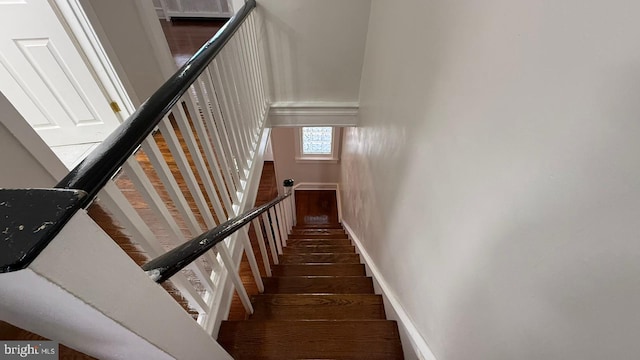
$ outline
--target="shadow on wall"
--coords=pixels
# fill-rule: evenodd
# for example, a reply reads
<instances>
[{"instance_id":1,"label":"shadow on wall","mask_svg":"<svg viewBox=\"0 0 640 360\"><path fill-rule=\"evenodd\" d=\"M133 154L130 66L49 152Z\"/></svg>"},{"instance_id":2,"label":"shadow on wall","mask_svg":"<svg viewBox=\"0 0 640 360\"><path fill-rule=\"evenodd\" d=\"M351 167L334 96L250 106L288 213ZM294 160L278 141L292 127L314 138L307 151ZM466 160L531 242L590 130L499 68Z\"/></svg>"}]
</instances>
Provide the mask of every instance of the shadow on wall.
<instances>
[{"instance_id":1,"label":"shadow on wall","mask_svg":"<svg viewBox=\"0 0 640 360\"><path fill-rule=\"evenodd\" d=\"M293 80L299 78L298 64L296 60L297 49L294 38L295 30L282 21L273 13L264 7L261 7L262 14L265 20L266 35L265 39L268 52L266 58L267 64L267 68L272 69L273 78L270 84L273 100L288 99L294 99L299 92L297 82Z\"/></svg>"},{"instance_id":2,"label":"shadow on wall","mask_svg":"<svg viewBox=\"0 0 640 360\"><path fill-rule=\"evenodd\" d=\"M343 217L351 225L438 359L637 359L640 344L633 336L640 332L640 318L635 310L640 302L639 261L640 170L638 166L640 115L637 60L640 53L634 45L639 26L631 14L638 11L637 3L600 4L536 2L414 2L411 13L404 6L379 0L373 7L361 91L361 127L346 131L343 150Z\"/></svg>"}]
</instances>

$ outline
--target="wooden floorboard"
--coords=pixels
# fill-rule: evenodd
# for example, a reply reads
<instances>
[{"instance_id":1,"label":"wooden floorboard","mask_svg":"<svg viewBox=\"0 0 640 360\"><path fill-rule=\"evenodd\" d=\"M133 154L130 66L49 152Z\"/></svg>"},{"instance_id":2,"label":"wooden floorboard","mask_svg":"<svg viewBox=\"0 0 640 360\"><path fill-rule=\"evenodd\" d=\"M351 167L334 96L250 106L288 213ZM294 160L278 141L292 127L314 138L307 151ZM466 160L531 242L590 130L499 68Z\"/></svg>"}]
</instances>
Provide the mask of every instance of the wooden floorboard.
<instances>
[{"instance_id":1,"label":"wooden floorboard","mask_svg":"<svg viewBox=\"0 0 640 360\"><path fill-rule=\"evenodd\" d=\"M309 253L346 253L355 251L355 247L351 245L289 245L282 251L286 254Z\"/></svg>"},{"instance_id":2,"label":"wooden floorboard","mask_svg":"<svg viewBox=\"0 0 640 360\"><path fill-rule=\"evenodd\" d=\"M296 216L298 225L325 224L329 224L334 225L338 223L338 211L335 190L304 190L302 191L296 191L295 195L296 201Z\"/></svg>"},{"instance_id":3,"label":"wooden floorboard","mask_svg":"<svg viewBox=\"0 0 640 360\"><path fill-rule=\"evenodd\" d=\"M344 294L367 293L373 294L373 284L371 278L360 276L282 276L280 277L272 277L263 279L265 287L265 294L296 294L321 293Z\"/></svg>"},{"instance_id":4,"label":"wooden floorboard","mask_svg":"<svg viewBox=\"0 0 640 360\"><path fill-rule=\"evenodd\" d=\"M305 264L275 265L272 268L273 276L341 276L366 276L364 264L347 264L325 263L307 263Z\"/></svg>"},{"instance_id":5,"label":"wooden floorboard","mask_svg":"<svg viewBox=\"0 0 640 360\"><path fill-rule=\"evenodd\" d=\"M307 254L285 254L281 255L281 264L315 263L334 263L357 264L361 262L358 254L350 253L309 253Z\"/></svg>"},{"instance_id":6,"label":"wooden floorboard","mask_svg":"<svg viewBox=\"0 0 640 360\"><path fill-rule=\"evenodd\" d=\"M252 297L254 312L248 320L297 320L301 319L310 320L332 320L385 319L385 315L381 296L369 294L263 294Z\"/></svg>"},{"instance_id":7,"label":"wooden floorboard","mask_svg":"<svg viewBox=\"0 0 640 360\"><path fill-rule=\"evenodd\" d=\"M347 321L231 321L223 323L218 341L227 349L232 352L235 359L317 359L320 353L324 359L355 359L380 360L403 359L396 322L383 320Z\"/></svg>"}]
</instances>

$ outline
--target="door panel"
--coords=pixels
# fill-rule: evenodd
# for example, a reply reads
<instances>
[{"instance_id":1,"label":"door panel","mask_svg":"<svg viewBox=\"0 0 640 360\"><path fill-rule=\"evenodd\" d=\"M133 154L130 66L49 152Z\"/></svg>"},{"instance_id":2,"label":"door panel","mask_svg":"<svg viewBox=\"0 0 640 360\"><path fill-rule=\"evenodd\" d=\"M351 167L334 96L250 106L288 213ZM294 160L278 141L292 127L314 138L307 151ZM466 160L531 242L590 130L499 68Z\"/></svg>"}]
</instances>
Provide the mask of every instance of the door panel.
<instances>
[{"instance_id":1,"label":"door panel","mask_svg":"<svg viewBox=\"0 0 640 360\"><path fill-rule=\"evenodd\" d=\"M76 144L101 141L119 125L118 117L110 107L110 100L99 84L83 57L54 11L49 2L40 0L18 1L0 1L0 89L44 140L51 146Z\"/></svg>"}]
</instances>

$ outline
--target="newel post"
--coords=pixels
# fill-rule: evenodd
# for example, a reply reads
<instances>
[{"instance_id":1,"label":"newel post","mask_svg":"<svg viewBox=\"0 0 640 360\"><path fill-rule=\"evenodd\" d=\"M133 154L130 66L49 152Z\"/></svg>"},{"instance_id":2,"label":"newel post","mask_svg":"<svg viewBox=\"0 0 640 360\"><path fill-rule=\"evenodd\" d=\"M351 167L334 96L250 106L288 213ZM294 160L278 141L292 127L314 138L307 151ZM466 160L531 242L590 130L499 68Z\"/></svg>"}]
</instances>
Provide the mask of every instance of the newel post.
<instances>
[{"instance_id":1,"label":"newel post","mask_svg":"<svg viewBox=\"0 0 640 360\"><path fill-rule=\"evenodd\" d=\"M292 194L286 200L286 207L288 208L288 212L290 216L290 224L292 224L292 227L296 225L296 218L295 195L294 187L295 181L292 179L285 179L283 183L285 194Z\"/></svg>"}]
</instances>

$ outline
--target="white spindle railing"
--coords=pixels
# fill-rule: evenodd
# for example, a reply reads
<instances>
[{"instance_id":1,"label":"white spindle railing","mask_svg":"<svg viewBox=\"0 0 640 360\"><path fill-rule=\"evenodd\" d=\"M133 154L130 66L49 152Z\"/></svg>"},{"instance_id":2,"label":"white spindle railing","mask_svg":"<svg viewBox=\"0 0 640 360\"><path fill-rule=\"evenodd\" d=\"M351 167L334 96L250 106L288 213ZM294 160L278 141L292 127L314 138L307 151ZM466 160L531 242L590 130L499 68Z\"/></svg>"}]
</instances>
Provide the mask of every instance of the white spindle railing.
<instances>
[{"instance_id":1,"label":"white spindle railing","mask_svg":"<svg viewBox=\"0 0 640 360\"><path fill-rule=\"evenodd\" d=\"M240 206L248 195L249 178L261 175L249 173L257 156L268 108L261 51L256 34L256 12L247 17L242 25L158 126L158 133L144 140L139 154L128 159L122 169L153 214L152 218L140 216L130 198L117 185L117 178L106 185L98 196L101 202L149 256L155 257L244 211ZM187 268L196 278L180 272L170 280L194 309L199 313L198 323L205 327L216 317L225 316L219 313L221 284L228 278L233 284L246 311L252 314L253 308L238 272L238 264L234 259L228 242L221 242L201 260L197 260ZM264 264L265 276L271 276L268 248L276 265L294 220L288 198L252 222ZM242 244L259 291L263 291L262 276L252 248L247 225L231 237ZM161 244L151 228L157 228L174 241L170 244ZM141 166L140 159L147 160L153 166L153 172ZM170 153L163 152L160 146L166 146ZM177 167L180 177L173 175Z\"/></svg>"}]
</instances>

